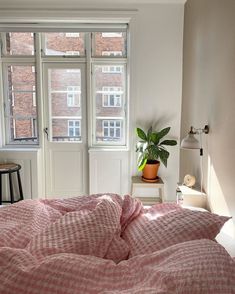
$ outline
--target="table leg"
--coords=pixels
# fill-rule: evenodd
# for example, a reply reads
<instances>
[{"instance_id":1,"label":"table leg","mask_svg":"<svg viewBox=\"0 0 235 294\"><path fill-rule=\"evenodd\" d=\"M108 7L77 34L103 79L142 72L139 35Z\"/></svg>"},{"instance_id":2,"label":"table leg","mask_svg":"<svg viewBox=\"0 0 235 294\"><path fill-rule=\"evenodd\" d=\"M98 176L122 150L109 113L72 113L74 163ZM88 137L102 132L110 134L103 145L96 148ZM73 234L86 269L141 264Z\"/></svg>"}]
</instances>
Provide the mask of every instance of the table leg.
<instances>
[{"instance_id":1,"label":"table leg","mask_svg":"<svg viewBox=\"0 0 235 294\"><path fill-rule=\"evenodd\" d=\"M20 196L20 200L23 200L23 193L21 181L19 170L17 172L18 184Z\"/></svg>"},{"instance_id":2,"label":"table leg","mask_svg":"<svg viewBox=\"0 0 235 294\"><path fill-rule=\"evenodd\" d=\"M10 201L12 205L14 202L14 198L13 189L12 180L11 173L9 173L9 179L10 193Z\"/></svg>"},{"instance_id":3,"label":"table leg","mask_svg":"<svg viewBox=\"0 0 235 294\"><path fill-rule=\"evenodd\" d=\"M164 202L164 187L160 187L159 190L159 195L161 199L161 202Z\"/></svg>"}]
</instances>

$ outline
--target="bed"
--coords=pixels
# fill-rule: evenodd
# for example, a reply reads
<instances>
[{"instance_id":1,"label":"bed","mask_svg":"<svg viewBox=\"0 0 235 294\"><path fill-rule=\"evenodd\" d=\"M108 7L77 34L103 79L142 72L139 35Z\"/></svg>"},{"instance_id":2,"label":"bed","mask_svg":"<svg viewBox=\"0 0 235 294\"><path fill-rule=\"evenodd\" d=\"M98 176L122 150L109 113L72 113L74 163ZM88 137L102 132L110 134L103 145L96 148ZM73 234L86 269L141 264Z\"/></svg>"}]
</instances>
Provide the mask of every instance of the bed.
<instances>
[{"instance_id":1,"label":"bed","mask_svg":"<svg viewBox=\"0 0 235 294\"><path fill-rule=\"evenodd\" d=\"M235 293L235 262L221 245L214 240L223 225L229 218L206 212L192 211L171 203L158 204L146 210L139 201L127 195L123 196L112 194L98 194L61 200L57 199L49 200L25 200L0 209L0 294L42 294L131 293L186 293L224 294Z\"/></svg>"}]
</instances>

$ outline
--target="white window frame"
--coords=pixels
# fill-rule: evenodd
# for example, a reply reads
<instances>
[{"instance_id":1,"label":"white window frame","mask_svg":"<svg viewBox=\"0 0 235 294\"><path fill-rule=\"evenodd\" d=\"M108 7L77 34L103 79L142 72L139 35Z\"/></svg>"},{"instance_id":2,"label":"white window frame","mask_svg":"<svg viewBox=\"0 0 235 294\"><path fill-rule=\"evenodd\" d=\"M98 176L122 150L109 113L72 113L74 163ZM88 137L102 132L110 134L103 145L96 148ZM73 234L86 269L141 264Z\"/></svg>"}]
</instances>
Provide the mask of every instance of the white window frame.
<instances>
[{"instance_id":1,"label":"white window frame","mask_svg":"<svg viewBox=\"0 0 235 294\"><path fill-rule=\"evenodd\" d=\"M103 120L102 123L102 129L103 137L106 138L116 138L120 139L122 137L121 133L122 129L122 124L121 120ZM111 137L110 134L111 132L111 128L112 130L113 128L114 136ZM108 131L108 136L105 136L105 129L109 130ZM120 136L117 136L117 130L120 130ZM113 122L114 126L109 125ZM121 125L117 126L117 124L118 123ZM106 123L108 124L106 127L105 124Z\"/></svg>"},{"instance_id":2,"label":"white window frame","mask_svg":"<svg viewBox=\"0 0 235 294\"><path fill-rule=\"evenodd\" d=\"M93 47L92 34L93 32L107 32L106 37L119 37L124 34L119 32L121 31L126 33L128 30L126 21L119 24L116 23L112 25L106 24L94 24L93 26L84 24L78 24L78 26L85 27L84 31L85 35L84 39L86 56L72 59L66 58L62 55L46 55L41 53L44 48L45 40L38 24L28 26L24 24L20 24L15 26L19 32L29 31L27 32L35 31L30 35L34 35L35 41L35 54L31 56L22 56L24 55L11 56L3 54L0 58L4 67L7 62L10 66L10 63L14 64L14 59L17 63L24 62L26 66L29 62L35 65L36 72L37 72L35 85L38 92L39 106L36 110L40 112L37 117L37 124L40 128L45 123L42 121L43 117L41 109L41 101L44 82L41 76L43 70L42 68L46 63L53 62L59 64L63 64L63 62L80 62L86 64L87 70L88 71L86 80L88 100L87 104L88 118L88 142L89 146L103 146L116 147L118 146L126 148L128 144L127 136L128 132L128 127L129 111L127 101L128 103L128 93L127 84L129 67L127 57L123 55L122 51L109 51L98 57L93 57L91 53ZM122 103L125 107L124 112L126 113L120 117L118 115L117 120L121 121L122 128L121 132L123 136L121 142L108 142L108 144L96 141L95 137L97 131L95 126L96 120L102 118L96 117L93 120L94 104L94 98L96 94L93 90L92 69L96 64L100 62L107 65L107 63L114 63L114 59L116 64L125 65L124 75L125 74L124 96ZM57 30L55 25L50 25L50 23L45 23L44 32L63 32L59 27L62 25L58 23L58 30ZM38 141L35 145L41 145L40 137L43 136L42 132L38 133ZM19 142L18 140L17 145L32 145L31 142ZM8 119L7 117L6 130L6 135L11 133L8 125ZM113 70L110 66L107 71L119 73L117 69ZM9 139L3 140L7 144L12 144L13 142ZM112 59L115 55L122 58ZM14 31L12 24L8 27ZM127 37L127 48L128 46L128 34ZM5 91L4 89L4 96L7 97ZM108 32L114 32L114 35L113 35ZM109 29L106 31L105 26ZM21 31L18 30L22 27ZM94 31L91 27L95 28ZM114 119L112 116L110 119Z\"/></svg>"},{"instance_id":3,"label":"white window frame","mask_svg":"<svg viewBox=\"0 0 235 294\"><path fill-rule=\"evenodd\" d=\"M76 132L77 128L79 131L79 135L78 135L80 138L81 134L81 121L77 119L78 120L68 120L68 137L76 137ZM70 135L70 131L72 128L73 136ZM76 122L78 122L78 126L74 125L76 124ZM70 124L71 123L73 124L71 127Z\"/></svg>"},{"instance_id":4,"label":"white window frame","mask_svg":"<svg viewBox=\"0 0 235 294\"><path fill-rule=\"evenodd\" d=\"M102 88L102 106L105 107L122 107L122 100L123 92L122 87L115 87L105 86L103 87ZM114 96L113 99L114 103L113 104L111 103L112 97L113 96Z\"/></svg>"},{"instance_id":5,"label":"white window frame","mask_svg":"<svg viewBox=\"0 0 235 294\"><path fill-rule=\"evenodd\" d=\"M79 86L67 86L67 106L70 107L80 107L81 99L81 87ZM76 101L76 95L78 95L78 100L76 104Z\"/></svg>"}]
</instances>

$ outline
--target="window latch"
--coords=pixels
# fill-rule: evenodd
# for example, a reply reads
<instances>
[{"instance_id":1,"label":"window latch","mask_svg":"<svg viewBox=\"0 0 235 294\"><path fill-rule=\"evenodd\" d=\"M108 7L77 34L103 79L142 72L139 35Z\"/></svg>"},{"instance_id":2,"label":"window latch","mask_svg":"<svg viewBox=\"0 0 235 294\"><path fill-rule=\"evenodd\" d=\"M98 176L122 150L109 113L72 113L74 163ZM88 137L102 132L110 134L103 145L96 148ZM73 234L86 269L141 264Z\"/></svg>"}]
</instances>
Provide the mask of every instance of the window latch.
<instances>
[{"instance_id":1,"label":"window latch","mask_svg":"<svg viewBox=\"0 0 235 294\"><path fill-rule=\"evenodd\" d=\"M48 142L49 140L49 134L47 126L45 129L44 127L44 133L46 134Z\"/></svg>"}]
</instances>

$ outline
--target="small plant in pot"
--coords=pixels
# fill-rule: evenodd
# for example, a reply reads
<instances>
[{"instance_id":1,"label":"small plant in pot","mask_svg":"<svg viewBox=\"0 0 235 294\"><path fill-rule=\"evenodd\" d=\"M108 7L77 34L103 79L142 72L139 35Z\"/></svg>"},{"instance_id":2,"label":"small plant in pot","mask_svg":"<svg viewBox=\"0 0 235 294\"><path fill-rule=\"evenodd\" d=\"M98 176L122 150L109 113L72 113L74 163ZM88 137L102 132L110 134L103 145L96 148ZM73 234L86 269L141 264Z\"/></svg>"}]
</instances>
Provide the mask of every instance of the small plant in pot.
<instances>
[{"instance_id":1,"label":"small plant in pot","mask_svg":"<svg viewBox=\"0 0 235 294\"><path fill-rule=\"evenodd\" d=\"M158 132L154 131L151 126L146 133L140 128L136 128L136 133L140 140L136 146L136 152L138 152L138 170L142 172L142 179L148 181L157 181L157 176L159 167L161 161L167 168L167 161L170 154L166 149L166 146L173 146L178 143L174 140L170 140L162 139L170 132L170 127L165 128Z\"/></svg>"}]
</instances>

